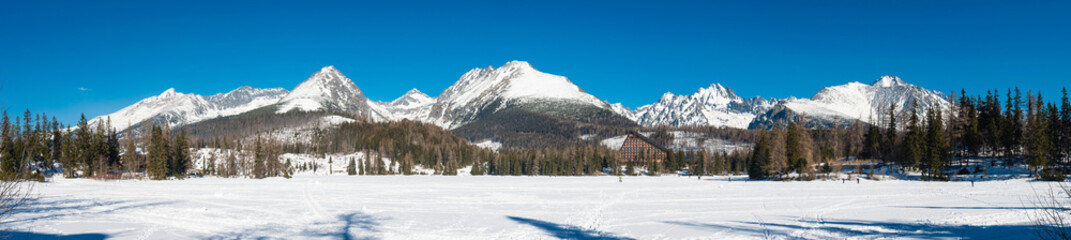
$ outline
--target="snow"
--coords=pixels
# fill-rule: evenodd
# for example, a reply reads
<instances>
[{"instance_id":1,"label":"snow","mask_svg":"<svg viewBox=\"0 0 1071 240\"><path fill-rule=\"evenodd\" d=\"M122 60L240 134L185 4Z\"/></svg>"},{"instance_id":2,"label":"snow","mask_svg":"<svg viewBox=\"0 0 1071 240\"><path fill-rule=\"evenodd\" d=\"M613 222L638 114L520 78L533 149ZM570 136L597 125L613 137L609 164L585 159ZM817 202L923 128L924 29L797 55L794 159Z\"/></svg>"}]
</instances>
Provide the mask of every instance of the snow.
<instances>
[{"instance_id":1,"label":"snow","mask_svg":"<svg viewBox=\"0 0 1071 240\"><path fill-rule=\"evenodd\" d=\"M289 91L281 88L261 89L244 86L226 93L221 93L209 96L203 96L195 94L186 94L178 92L173 88L168 89L159 95L147 98L110 114L96 117L89 121L94 126L100 122L110 119L112 127L120 131L147 120L152 120L159 124L168 124L172 126L178 126L215 118L235 115L275 103Z\"/></svg>"},{"instance_id":2,"label":"snow","mask_svg":"<svg viewBox=\"0 0 1071 240\"><path fill-rule=\"evenodd\" d=\"M737 150L751 149L751 145L746 143L729 142L722 139L711 138L702 133L698 133L681 131L672 131L671 133L674 137L669 146L664 146L672 150L697 151L701 149L711 153L722 153L720 152L730 153ZM612 150L619 150L627 138L627 134L603 139L600 143L608 148ZM648 137L651 133L640 133Z\"/></svg>"},{"instance_id":3,"label":"snow","mask_svg":"<svg viewBox=\"0 0 1071 240\"><path fill-rule=\"evenodd\" d=\"M631 114L633 120L644 126L714 126L720 127L747 128L756 115L764 113L772 106L772 102L761 98L745 99L738 96L730 89L716 83L706 88L701 88L691 95L676 95L670 92L665 92L658 102L637 108L635 112ZM630 116L626 112L624 116Z\"/></svg>"},{"instance_id":4,"label":"snow","mask_svg":"<svg viewBox=\"0 0 1071 240\"><path fill-rule=\"evenodd\" d=\"M3 224L16 239L96 236L119 239L248 239L271 238L304 239L600 239L1017 239L1035 239L1028 214L1035 211L1030 203L1036 192L1048 192L1052 184L1022 180L977 182L973 188L968 182L870 181L843 183L839 181L788 182L744 181L744 176L695 178L671 176L657 177L605 177L560 177L322 176L299 175L291 179L275 178L259 180L228 178L200 178L166 181L59 179L34 185L39 197L28 209L18 211Z\"/></svg>"},{"instance_id":5,"label":"snow","mask_svg":"<svg viewBox=\"0 0 1071 240\"><path fill-rule=\"evenodd\" d=\"M565 77L540 72L524 61L511 61L497 68L490 67L473 69L463 75L457 82L446 89L436 98L437 102L429 110L428 121L448 129L456 128L468 122L481 111L489 110L493 111L499 109L484 109L490 104L499 100L522 103L549 100L562 100L575 103L587 104L606 109L612 110L609 104L582 90Z\"/></svg>"},{"instance_id":6,"label":"snow","mask_svg":"<svg viewBox=\"0 0 1071 240\"><path fill-rule=\"evenodd\" d=\"M314 73L278 102L279 107L275 113L285 113L293 110L306 111L314 111L327 110L368 115L374 120L385 120L390 118L389 113L376 103L368 100L360 89L354 82L332 66L327 66Z\"/></svg>"},{"instance_id":7,"label":"snow","mask_svg":"<svg viewBox=\"0 0 1071 240\"><path fill-rule=\"evenodd\" d=\"M476 146L494 151L496 151L502 147L503 145L502 143L494 141L490 139L486 139L488 140L485 140L474 143Z\"/></svg>"},{"instance_id":8,"label":"snow","mask_svg":"<svg viewBox=\"0 0 1071 240\"><path fill-rule=\"evenodd\" d=\"M339 116L335 115L329 115L331 116L326 116L321 119L321 126L331 126L340 124L344 123L348 123L355 122L356 120L349 118Z\"/></svg>"},{"instance_id":9,"label":"snow","mask_svg":"<svg viewBox=\"0 0 1071 240\"><path fill-rule=\"evenodd\" d=\"M796 112L802 112L810 116L828 119L835 117L842 119L858 119L865 122L876 124L882 121L881 116L886 114L890 105L896 106L898 113L906 112L913 102L917 102L922 109L938 104L943 109L948 109L949 103L944 94L907 83L898 77L892 76L883 76L870 85L857 82L853 82L843 85L824 88L809 99L789 99L784 102L784 106Z\"/></svg>"},{"instance_id":10,"label":"snow","mask_svg":"<svg viewBox=\"0 0 1071 240\"><path fill-rule=\"evenodd\" d=\"M285 113L295 109L301 111L314 111L319 110L324 108L322 104L318 101L314 99L295 99L282 103L276 113Z\"/></svg>"},{"instance_id":11,"label":"snow","mask_svg":"<svg viewBox=\"0 0 1071 240\"><path fill-rule=\"evenodd\" d=\"M620 135L622 136L617 136L605 139L599 142L603 145L612 150L617 150L621 148L624 142L627 138L627 135Z\"/></svg>"}]
</instances>

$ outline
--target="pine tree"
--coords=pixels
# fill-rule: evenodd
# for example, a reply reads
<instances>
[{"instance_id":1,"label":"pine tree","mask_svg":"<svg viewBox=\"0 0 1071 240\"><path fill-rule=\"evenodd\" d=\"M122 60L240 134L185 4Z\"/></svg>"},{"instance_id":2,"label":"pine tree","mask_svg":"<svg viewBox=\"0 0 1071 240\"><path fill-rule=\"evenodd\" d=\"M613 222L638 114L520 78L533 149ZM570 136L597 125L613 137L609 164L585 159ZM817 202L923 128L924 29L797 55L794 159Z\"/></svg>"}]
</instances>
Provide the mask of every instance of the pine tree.
<instances>
[{"instance_id":1,"label":"pine tree","mask_svg":"<svg viewBox=\"0 0 1071 240\"><path fill-rule=\"evenodd\" d=\"M356 164L354 158L350 158L349 164L347 166L347 171L348 175L357 175Z\"/></svg>"},{"instance_id":2,"label":"pine tree","mask_svg":"<svg viewBox=\"0 0 1071 240\"><path fill-rule=\"evenodd\" d=\"M260 137L258 136L255 141L254 145L253 174L255 178L260 179L267 177L267 166L265 165L265 161L266 157L262 145Z\"/></svg>"},{"instance_id":3,"label":"pine tree","mask_svg":"<svg viewBox=\"0 0 1071 240\"><path fill-rule=\"evenodd\" d=\"M1028 92L1027 96L1027 106L1028 104L1026 131L1027 136L1026 147L1026 156L1031 168L1031 176L1039 176L1045 166L1049 165L1050 151L1050 141L1048 133L1048 127L1046 123L1043 102L1040 94L1035 98L1032 94Z\"/></svg>"},{"instance_id":4,"label":"pine tree","mask_svg":"<svg viewBox=\"0 0 1071 240\"><path fill-rule=\"evenodd\" d=\"M169 158L165 138L160 127L156 126L152 126L152 133L149 147L148 162L148 174L151 179L156 180L162 180L167 178L168 171L167 164Z\"/></svg>"},{"instance_id":5,"label":"pine tree","mask_svg":"<svg viewBox=\"0 0 1071 240\"><path fill-rule=\"evenodd\" d=\"M1058 129L1053 129L1058 132L1059 140L1056 145L1059 146L1059 150L1062 155L1059 159L1061 159L1061 164L1068 164L1067 160L1071 157L1071 100L1069 100L1067 88L1063 88L1062 93L1061 104L1058 125Z\"/></svg>"},{"instance_id":6,"label":"pine tree","mask_svg":"<svg viewBox=\"0 0 1071 240\"><path fill-rule=\"evenodd\" d=\"M16 179L17 175L17 168L15 162L15 151L13 143L14 139L12 131L12 127L6 111L3 111L2 123L0 125L0 141L0 175L2 175L2 180Z\"/></svg>"},{"instance_id":7,"label":"pine tree","mask_svg":"<svg viewBox=\"0 0 1071 240\"><path fill-rule=\"evenodd\" d=\"M126 138L124 144L123 164L127 171L133 173L139 171L140 163L139 165L138 158L137 149L135 144L136 138L132 127L128 126L125 134Z\"/></svg>"},{"instance_id":8,"label":"pine tree","mask_svg":"<svg viewBox=\"0 0 1071 240\"><path fill-rule=\"evenodd\" d=\"M896 155L898 143L898 133L897 128L896 109L896 105L891 104L887 113L889 119L888 120L886 128L886 132L884 135L885 139L881 142L885 150L882 158L883 162L898 162L897 155Z\"/></svg>"},{"instance_id":9,"label":"pine tree","mask_svg":"<svg viewBox=\"0 0 1071 240\"><path fill-rule=\"evenodd\" d=\"M770 140L767 131L763 131L762 135L753 147L751 159L748 168L748 174L749 178L759 180L764 179L768 179L770 176L767 170L767 165L769 165L770 159L770 148L768 143Z\"/></svg>"},{"instance_id":10,"label":"pine tree","mask_svg":"<svg viewBox=\"0 0 1071 240\"><path fill-rule=\"evenodd\" d=\"M923 141L923 132L919 125L919 118L917 110L917 103L913 102L911 110L908 117L908 124L905 139L902 143L901 149L903 149L904 159L902 166L913 169L917 169L922 162L924 149L922 148L921 141Z\"/></svg>"},{"instance_id":11,"label":"pine tree","mask_svg":"<svg viewBox=\"0 0 1071 240\"><path fill-rule=\"evenodd\" d=\"M937 105L929 109L927 119L927 133L926 142L927 146L926 150L928 154L926 156L929 174L930 178L938 180L948 180L947 176L943 172L950 158L948 155L949 150L946 133L944 129L944 123L941 112Z\"/></svg>"},{"instance_id":12,"label":"pine tree","mask_svg":"<svg viewBox=\"0 0 1071 240\"><path fill-rule=\"evenodd\" d=\"M172 143L173 147L171 161L169 165L169 169L170 175L180 178L184 177L190 165L190 158L188 152L188 142L186 136L185 130L181 130Z\"/></svg>"}]
</instances>

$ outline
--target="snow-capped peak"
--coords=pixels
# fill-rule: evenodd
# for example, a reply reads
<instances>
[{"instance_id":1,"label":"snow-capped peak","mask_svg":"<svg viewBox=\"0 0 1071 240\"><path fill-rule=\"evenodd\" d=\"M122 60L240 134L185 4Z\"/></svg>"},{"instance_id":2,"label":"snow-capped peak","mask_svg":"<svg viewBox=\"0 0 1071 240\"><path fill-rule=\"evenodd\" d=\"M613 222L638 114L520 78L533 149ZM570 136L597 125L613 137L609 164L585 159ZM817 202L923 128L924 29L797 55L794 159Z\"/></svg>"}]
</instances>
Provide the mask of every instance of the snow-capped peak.
<instances>
[{"instance_id":1,"label":"snow-capped peak","mask_svg":"<svg viewBox=\"0 0 1071 240\"><path fill-rule=\"evenodd\" d=\"M660 101L672 101L672 100L676 95L669 91L667 91L661 96Z\"/></svg>"},{"instance_id":2,"label":"snow-capped peak","mask_svg":"<svg viewBox=\"0 0 1071 240\"><path fill-rule=\"evenodd\" d=\"M169 98L174 96L183 95L175 90L175 88L169 88L157 96L156 97L161 99L165 98Z\"/></svg>"},{"instance_id":3,"label":"snow-capped peak","mask_svg":"<svg viewBox=\"0 0 1071 240\"><path fill-rule=\"evenodd\" d=\"M883 76L872 84L872 86L879 87L885 87L904 86L911 85L909 84L908 84L898 77L894 76L884 75L886 76Z\"/></svg>"},{"instance_id":4,"label":"snow-capped peak","mask_svg":"<svg viewBox=\"0 0 1071 240\"><path fill-rule=\"evenodd\" d=\"M325 66L321 70L314 73L311 76L296 87L284 98L280 102L281 104L277 112L282 113L297 109L303 111L331 110L340 111L355 111L367 109L366 99L362 92L351 79L348 78L332 66Z\"/></svg>"},{"instance_id":5,"label":"snow-capped peak","mask_svg":"<svg viewBox=\"0 0 1071 240\"><path fill-rule=\"evenodd\" d=\"M574 84L566 77L540 72L529 63L524 61L510 61L497 68L491 67L473 69L464 74L456 83L445 90L437 97L438 103L431 109L430 120L435 123L448 128L456 127L474 119L477 114L491 104L500 101L505 104L546 103L551 102L591 105L608 110L612 109L609 104L589 94Z\"/></svg>"},{"instance_id":6,"label":"snow-capped peak","mask_svg":"<svg viewBox=\"0 0 1071 240\"><path fill-rule=\"evenodd\" d=\"M227 92L208 96L178 93L173 87L158 95L146 98L132 105L126 107L114 113L94 118L89 123L96 124L107 119L111 119L111 127L121 131L131 126L150 120L157 124L165 124L173 126L178 126L197 122L218 117L229 116L238 114L275 103L289 91L281 88L269 89L258 89L246 86Z\"/></svg>"},{"instance_id":7,"label":"snow-capped peak","mask_svg":"<svg viewBox=\"0 0 1071 240\"><path fill-rule=\"evenodd\" d=\"M764 112L772 106L770 102L762 98L750 99L743 99L738 96L730 89L716 83L706 88L701 88L691 95L676 95L671 92L664 93L658 102L637 108L631 119L644 126L657 126L661 125L680 126L696 125L725 126L740 128L746 128L755 115ZM622 110L618 110L619 114L629 116L627 112L621 114Z\"/></svg>"},{"instance_id":8,"label":"snow-capped peak","mask_svg":"<svg viewBox=\"0 0 1071 240\"><path fill-rule=\"evenodd\" d=\"M432 103L436 100L415 88L405 93L403 96L396 99L389 104L395 106L401 106L420 105Z\"/></svg>"},{"instance_id":9,"label":"snow-capped peak","mask_svg":"<svg viewBox=\"0 0 1071 240\"><path fill-rule=\"evenodd\" d=\"M910 84L895 76L883 76L869 86L859 82L852 82L842 85L824 88L809 99L787 99L781 103L786 108L796 113L806 113L808 120L819 124L814 125L829 127L834 123L841 124L832 120L860 120L874 124L879 123L890 106L896 106L897 111L905 112L912 102L918 102L920 106L927 107L937 105L942 106L941 109L946 109L949 103L942 93ZM757 119L757 124L769 126L779 121L784 121L787 119L773 119L772 115L787 116L789 115L776 112L771 112Z\"/></svg>"}]
</instances>

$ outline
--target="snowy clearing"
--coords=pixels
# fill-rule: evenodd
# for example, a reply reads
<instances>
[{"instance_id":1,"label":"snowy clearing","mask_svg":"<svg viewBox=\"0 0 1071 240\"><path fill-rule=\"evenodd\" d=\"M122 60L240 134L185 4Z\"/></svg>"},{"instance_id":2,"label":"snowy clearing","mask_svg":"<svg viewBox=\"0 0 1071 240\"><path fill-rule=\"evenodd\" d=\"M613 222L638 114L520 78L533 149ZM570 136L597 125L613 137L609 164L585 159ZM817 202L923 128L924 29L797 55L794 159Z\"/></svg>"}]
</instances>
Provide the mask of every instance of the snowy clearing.
<instances>
[{"instance_id":1,"label":"snowy clearing","mask_svg":"<svg viewBox=\"0 0 1071 240\"><path fill-rule=\"evenodd\" d=\"M387 176L298 176L292 179L273 178L261 180L210 178L165 181L61 179L35 185L41 198L0 225L17 239L28 238L205 239L235 238L338 239L562 239L845 239L907 238L912 239L1034 239L1029 220L1034 192L1047 192L1051 184L1021 180L977 182L975 188L968 182L868 181L843 183L839 181L790 182L742 181L745 177L712 177L700 179L684 177L624 177L620 183L617 177L497 177Z\"/></svg>"}]
</instances>

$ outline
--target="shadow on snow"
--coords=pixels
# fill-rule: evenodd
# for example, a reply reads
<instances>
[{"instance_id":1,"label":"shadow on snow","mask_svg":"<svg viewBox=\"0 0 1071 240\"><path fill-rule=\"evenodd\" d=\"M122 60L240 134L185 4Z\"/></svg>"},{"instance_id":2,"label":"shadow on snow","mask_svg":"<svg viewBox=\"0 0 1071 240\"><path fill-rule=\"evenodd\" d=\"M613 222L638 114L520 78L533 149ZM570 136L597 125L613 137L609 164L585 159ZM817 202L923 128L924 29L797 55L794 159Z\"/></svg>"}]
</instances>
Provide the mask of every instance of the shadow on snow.
<instances>
[{"instance_id":1,"label":"shadow on snow","mask_svg":"<svg viewBox=\"0 0 1071 240\"><path fill-rule=\"evenodd\" d=\"M283 239L296 237L301 238L322 238L351 240L358 239L379 239L373 236L381 231L379 229L380 223L383 219L359 212L350 212L352 213L341 214L336 216L336 220L326 221L320 221L308 224L301 224L307 228L301 229L291 229L296 225L272 224L267 224L259 227L237 232L207 237L203 237L206 239Z\"/></svg>"},{"instance_id":2,"label":"shadow on snow","mask_svg":"<svg viewBox=\"0 0 1071 240\"><path fill-rule=\"evenodd\" d=\"M1035 238L1033 225L1006 225L984 226L953 225L920 224L889 222L845 220L839 221L822 221L804 220L789 224L753 222L738 222L724 225L669 221L665 223L715 231L738 232L747 232L767 239L781 237L792 239L801 238L809 239L834 238L842 239L847 238L940 239L1026 239Z\"/></svg>"},{"instance_id":3,"label":"shadow on snow","mask_svg":"<svg viewBox=\"0 0 1071 240\"><path fill-rule=\"evenodd\" d=\"M31 222L42 220L50 220L67 216L86 215L96 215L109 213L123 210L150 207L173 203L173 201L167 202L136 203L128 201L100 201L84 199L62 199L53 197L47 198L36 199L17 209L12 212L12 220L0 223L5 225L14 223ZM24 214L41 214L38 216L23 218L17 217Z\"/></svg>"},{"instance_id":4,"label":"shadow on snow","mask_svg":"<svg viewBox=\"0 0 1071 240\"><path fill-rule=\"evenodd\" d=\"M557 238L564 239L591 240L618 240L631 239L633 238L617 237L610 234L592 230L585 230L575 226L566 225L527 218L511 216L507 217L516 222L530 225L540 229L548 233Z\"/></svg>"},{"instance_id":5,"label":"shadow on snow","mask_svg":"<svg viewBox=\"0 0 1071 240\"><path fill-rule=\"evenodd\" d=\"M78 234L69 235L47 234L28 232L0 232L0 239L10 239L14 240L25 239L46 239L69 240L101 240L109 238L108 235L96 233Z\"/></svg>"}]
</instances>

